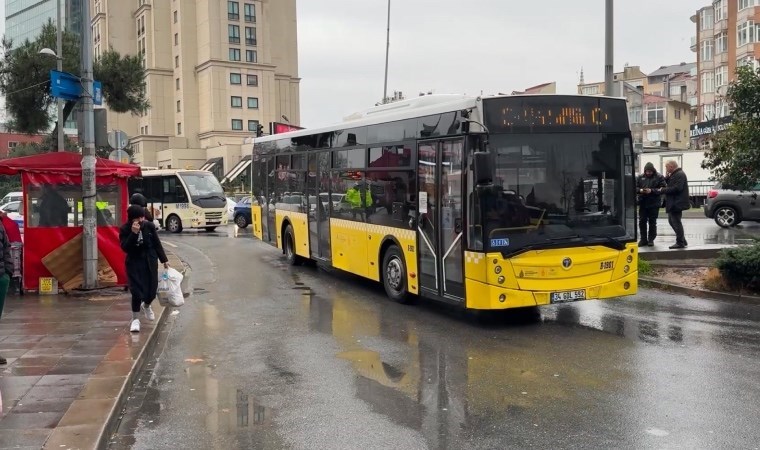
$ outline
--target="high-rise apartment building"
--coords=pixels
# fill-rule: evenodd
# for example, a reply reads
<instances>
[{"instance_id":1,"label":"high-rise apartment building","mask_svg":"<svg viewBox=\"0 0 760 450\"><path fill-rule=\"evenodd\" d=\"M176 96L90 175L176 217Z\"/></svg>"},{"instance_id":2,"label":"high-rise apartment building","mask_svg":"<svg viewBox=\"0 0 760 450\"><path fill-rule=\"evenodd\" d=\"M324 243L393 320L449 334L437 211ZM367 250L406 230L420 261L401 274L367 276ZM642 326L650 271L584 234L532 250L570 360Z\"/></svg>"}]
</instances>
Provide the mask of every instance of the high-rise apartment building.
<instances>
[{"instance_id":1,"label":"high-rise apartment building","mask_svg":"<svg viewBox=\"0 0 760 450\"><path fill-rule=\"evenodd\" d=\"M705 137L731 121L729 106L725 98L727 87L733 79L737 67L749 65L756 69L760 66L760 0L717 0L699 10L690 18L696 25L696 33L691 42L691 50L697 53L698 95L697 117L691 131L691 135L696 145L701 146Z\"/></svg>"},{"instance_id":2,"label":"high-rise apartment building","mask_svg":"<svg viewBox=\"0 0 760 450\"><path fill-rule=\"evenodd\" d=\"M241 158L241 146L244 139L254 135L259 123L267 130L269 122L282 122L283 115L295 126L300 120L296 14L296 0L204 0L90 0L93 13L92 25L95 58L110 47L123 54L136 54L141 57L147 73L147 92L151 107L144 115L108 114L108 128L124 130L130 137L136 161L145 166L181 168L209 166L203 162L213 160L210 169L221 179Z\"/></svg>"}]
</instances>

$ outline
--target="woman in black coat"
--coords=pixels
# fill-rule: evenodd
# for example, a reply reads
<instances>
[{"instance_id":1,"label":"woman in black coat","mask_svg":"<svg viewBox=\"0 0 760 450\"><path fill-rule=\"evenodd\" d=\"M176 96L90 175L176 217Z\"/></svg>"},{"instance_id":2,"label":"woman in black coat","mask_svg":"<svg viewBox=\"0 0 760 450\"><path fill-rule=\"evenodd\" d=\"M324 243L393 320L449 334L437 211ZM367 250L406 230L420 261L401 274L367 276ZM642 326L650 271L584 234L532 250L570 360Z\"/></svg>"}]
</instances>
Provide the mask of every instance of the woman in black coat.
<instances>
[{"instance_id":1,"label":"woman in black coat","mask_svg":"<svg viewBox=\"0 0 760 450\"><path fill-rule=\"evenodd\" d=\"M140 328L139 313L142 310L148 320L154 320L155 316L150 305L157 294L158 280L158 259L168 268L168 260L157 233L155 226L152 222L145 220L145 209L138 205L130 205L127 211L128 220L120 229L120 241L121 247L126 254L126 268L131 295L132 317L130 331L138 333Z\"/></svg>"}]
</instances>

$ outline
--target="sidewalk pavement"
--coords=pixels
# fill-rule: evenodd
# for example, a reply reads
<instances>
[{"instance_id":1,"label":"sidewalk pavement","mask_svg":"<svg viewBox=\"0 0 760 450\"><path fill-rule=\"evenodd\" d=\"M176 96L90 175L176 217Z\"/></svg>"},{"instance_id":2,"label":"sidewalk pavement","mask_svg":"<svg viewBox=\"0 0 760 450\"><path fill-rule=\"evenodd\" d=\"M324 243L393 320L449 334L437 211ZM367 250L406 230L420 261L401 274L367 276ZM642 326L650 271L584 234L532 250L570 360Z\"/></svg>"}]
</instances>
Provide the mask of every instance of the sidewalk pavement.
<instances>
[{"instance_id":1,"label":"sidewalk pavement","mask_svg":"<svg viewBox=\"0 0 760 450\"><path fill-rule=\"evenodd\" d=\"M0 325L0 354L8 359L8 364L0 367L0 395L2 399L2 411L0 415L0 449L10 448L93 449L108 438L115 424L111 420L117 416L155 340L160 323L168 317L168 309L161 306L158 301L152 302L157 321L151 323L141 316L141 333L130 333L128 327L131 316L129 294L121 289L111 289L80 295L37 296L8 296ZM177 268L183 267L179 260L170 254L170 263Z\"/></svg>"}]
</instances>

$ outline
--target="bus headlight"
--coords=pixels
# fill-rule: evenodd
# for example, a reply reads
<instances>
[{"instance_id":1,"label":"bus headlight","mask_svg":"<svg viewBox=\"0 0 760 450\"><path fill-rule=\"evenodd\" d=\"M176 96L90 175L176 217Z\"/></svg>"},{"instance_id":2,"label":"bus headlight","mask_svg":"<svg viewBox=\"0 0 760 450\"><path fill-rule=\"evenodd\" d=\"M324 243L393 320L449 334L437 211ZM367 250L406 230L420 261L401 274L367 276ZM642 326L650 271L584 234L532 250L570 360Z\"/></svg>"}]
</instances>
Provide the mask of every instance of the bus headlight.
<instances>
[{"instance_id":1,"label":"bus headlight","mask_svg":"<svg viewBox=\"0 0 760 450\"><path fill-rule=\"evenodd\" d=\"M505 278L503 275L498 277L498 282L499 284L503 284L505 282Z\"/></svg>"},{"instance_id":2,"label":"bus headlight","mask_svg":"<svg viewBox=\"0 0 760 450\"><path fill-rule=\"evenodd\" d=\"M630 269L630 266L626 265L623 269L624 273L628 273Z\"/></svg>"},{"instance_id":3,"label":"bus headlight","mask_svg":"<svg viewBox=\"0 0 760 450\"><path fill-rule=\"evenodd\" d=\"M501 274L502 270L501 266L496 266L495 269L495 273L498 274L496 275Z\"/></svg>"},{"instance_id":4,"label":"bus headlight","mask_svg":"<svg viewBox=\"0 0 760 450\"><path fill-rule=\"evenodd\" d=\"M506 300L506 294L501 294L499 297L499 301L500 303L504 303Z\"/></svg>"},{"instance_id":5,"label":"bus headlight","mask_svg":"<svg viewBox=\"0 0 760 450\"><path fill-rule=\"evenodd\" d=\"M633 257L632 255L628 255L626 259L627 262L630 263L633 261Z\"/></svg>"}]
</instances>

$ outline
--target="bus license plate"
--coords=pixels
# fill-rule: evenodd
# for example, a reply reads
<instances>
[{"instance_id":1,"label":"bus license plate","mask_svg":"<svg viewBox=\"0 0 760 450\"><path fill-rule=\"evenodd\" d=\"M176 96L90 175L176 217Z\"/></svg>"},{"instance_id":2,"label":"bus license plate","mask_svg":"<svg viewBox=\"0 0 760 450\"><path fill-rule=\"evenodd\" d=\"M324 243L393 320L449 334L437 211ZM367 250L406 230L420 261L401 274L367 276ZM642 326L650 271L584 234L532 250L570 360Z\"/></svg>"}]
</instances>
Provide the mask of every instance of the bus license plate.
<instances>
[{"instance_id":1,"label":"bus license plate","mask_svg":"<svg viewBox=\"0 0 760 450\"><path fill-rule=\"evenodd\" d=\"M586 290L576 290L573 291L552 292L550 298L552 303L559 303L570 302L578 300L582 300L586 299Z\"/></svg>"}]
</instances>

